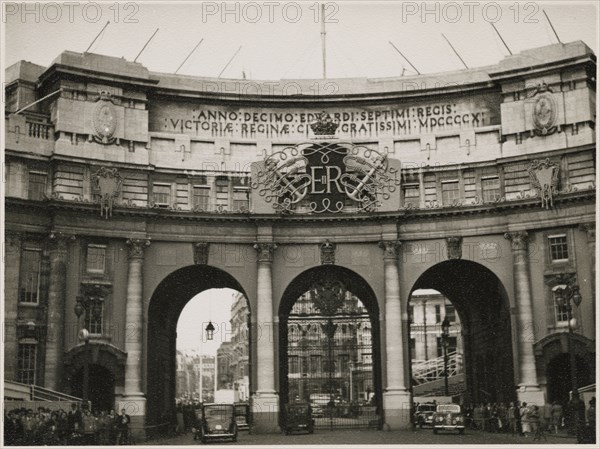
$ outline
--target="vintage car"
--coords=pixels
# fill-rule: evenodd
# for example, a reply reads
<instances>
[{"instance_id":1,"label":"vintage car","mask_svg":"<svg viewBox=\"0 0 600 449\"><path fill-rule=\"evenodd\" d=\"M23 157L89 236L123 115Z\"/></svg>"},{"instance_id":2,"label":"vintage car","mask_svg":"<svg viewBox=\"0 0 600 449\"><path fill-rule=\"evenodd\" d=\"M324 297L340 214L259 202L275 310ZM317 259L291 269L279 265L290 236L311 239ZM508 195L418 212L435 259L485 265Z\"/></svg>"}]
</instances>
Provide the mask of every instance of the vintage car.
<instances>
[{"instance_id":1,"label":"vintage car","mask_svg":"<svg viewBox=\"0 0 600 449\"><path fill-rule=\"evenodd\" d=\"M238 429L235 418L234 408L233 404L203 404L201 408L201 412L198 416L196 425L192 430L195 439L199 439L204 443L217 440L226 440L237 441Z\"/></svg>"},{"instance_id":2,"label":"vintage car","mask_svg":"<svg viewBox=\"0 0 600 449\"><path fill-rule=\"evenodd\" d=\"M305 431L311 434L314 432L314 420L312 416L312 409L310 403L293 403L291 404L286 404L285 411L285 423L283 427L283 432L287 435L294 431Z\"/></svg>"},{"instance_id":3,"label":"vintage car","mask_svg":"<svg viewBox=\"0 0 600 449\"><path fill-rule=\"evenodd\" d=\"M463 434L465 429L465 418L461 411L460 405L456 404L442 404L437 406L437 408L432 418L433 424L433 433L436 434L441 430L448 431L456 431L460 434Z\"/></svg>"},{"instance_id":4,"label":"vintage car","mask_svg":"<svg viewBox=\"0 0 600 449\"><path fill-rule=\"evenodd\" d=\"M249 408L249 404L245 403L235 403L234 406L235 414L235 418L238 430L249 430L250 427L249 422L249 415L250 417Z\"/></svg>"},{"instance_id":5,"label":"vintage car","mask_svg":"<svg viewBox=\"0 0 600 449\"><path fill-rule=\"evenodd\" d=\"M433 415L436 410L436 403L425 403L423 404L419 404L416 409L414 419L415 424L421 428L426 427L424 426L431 427L433 424L432 419Z\"/></svg>"}]
</instances>

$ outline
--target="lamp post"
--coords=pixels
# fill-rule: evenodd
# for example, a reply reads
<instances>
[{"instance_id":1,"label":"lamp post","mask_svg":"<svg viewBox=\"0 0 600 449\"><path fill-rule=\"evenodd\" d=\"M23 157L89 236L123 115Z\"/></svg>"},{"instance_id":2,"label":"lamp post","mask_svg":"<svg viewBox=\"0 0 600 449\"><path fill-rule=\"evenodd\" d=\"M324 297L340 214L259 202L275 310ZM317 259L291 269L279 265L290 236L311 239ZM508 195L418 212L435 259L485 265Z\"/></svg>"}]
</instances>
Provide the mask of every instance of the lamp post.
<instances>
[{"instance_id":1,"label":"lamp post","mask_svg":"<svg viewBox=\"0 0 600 449\"><path fill-rule=\"evenodd\" d=\"M81 328L78 334L79 340L84 342L85 347L84 354L85 354L84 361L84 367L82 393L82 401L87 404L88 400L89 380L89 355L88 346L90 338L89 332L85 327L85 322L83 327ZM77 296L74 311L77 317L78 321L91 302L91 298L84 296Z\"/></svg>"},{"instance_id":2,"label":"lamp post","mask_svg":"<svg viewBox=\"0 0 600 449\"><path fill-rule=\"evenodd\" d=\"M441 324L442 330L442 336L441 334L443 351L444 365L444 386L445 396L449 396L448 377L448 355L449 335L449 331L450 325L449 321L447 317L445 317Z\"/></svg>"},{"instance_id":3,"label":"lamp post","mask_svg":"<svg viewBox=\"0 0 600 449\"><path fill-rule=\"evenodd\" d=\"M555 289L555 301L559 308L564 308L567 313L567 327L568 331L567 338L567 351L569 355L569 359L571 375L572 401L571 406L572 406L571 415L573 419L572 425L579 438L581 423L580 409L584 407L579 398L575 356L572 346L572 320L574 321L572 314L572 309L571 300L577 307L582 303L582 298L579 291L579 287L575 282L573 275L568 275L561 280L565 283Z\"/></svg>"}]
</instances>

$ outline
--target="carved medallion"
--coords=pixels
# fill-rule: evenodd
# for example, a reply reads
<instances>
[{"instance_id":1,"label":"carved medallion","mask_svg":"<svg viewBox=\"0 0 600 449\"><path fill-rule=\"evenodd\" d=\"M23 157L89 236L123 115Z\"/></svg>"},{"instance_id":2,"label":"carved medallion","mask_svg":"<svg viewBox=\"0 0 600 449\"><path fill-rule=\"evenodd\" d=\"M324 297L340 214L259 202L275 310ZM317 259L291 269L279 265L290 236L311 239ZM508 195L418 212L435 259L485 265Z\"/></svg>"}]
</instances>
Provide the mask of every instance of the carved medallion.
<instances>
[{"instance_id":1,"label":"carved medallion","mask_svg":"<svg viewBox=\"0 0 600 449\"><path fill-rule=\"evenodd\" d=\"M115 140L113 136L116 130L117 124L117 114L109 92L102 91L94 109L92 121L93 126L96 133L94 137L97 141L103 144L111 144Z\"/></svg>"},{"instance_id":2,"label":"carved medallion","mask_svg":"<svg viewBox=\"0 0 600 449\"><path fill-rule=\"evenodd\" d=\"M547 135L553 133L556 129L558 114L558 107L553 95L545 83L536 90L534 95L535 101L532 113L533 124L537 133L541 135Z\"/></svg>"}]
</instances>

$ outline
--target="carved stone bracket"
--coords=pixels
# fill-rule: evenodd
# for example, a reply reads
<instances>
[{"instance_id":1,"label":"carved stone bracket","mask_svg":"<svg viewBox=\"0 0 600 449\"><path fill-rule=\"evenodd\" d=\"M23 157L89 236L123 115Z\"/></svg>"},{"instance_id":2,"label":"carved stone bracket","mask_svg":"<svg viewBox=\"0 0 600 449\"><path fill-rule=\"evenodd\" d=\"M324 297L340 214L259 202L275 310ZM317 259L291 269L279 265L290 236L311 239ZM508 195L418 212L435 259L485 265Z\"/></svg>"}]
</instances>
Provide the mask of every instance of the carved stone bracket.
<instances>
[{"instance_id":1,"label":"carved stone bracket","mask_svg":"<svg viewBox=\"0 0 600 449\"><path fill-rule=\"evenodd\" d=\"M447 259L462 259L462 242L463 238L460 236L450 236L446 238L447 246Z\"/></svg>"},{"instance_id":2,"label":"carved stone bracket","mask_svg":"<svg viewBox=\"0 0 600 449\"><path fill-rule=\"evenodd\" d=\"M273 242L255 242L254 247L258 254L258 262L264 262L273 263L274 251L277 247L277 244Z\"/></svg>"},{"instance_id":3,"label":"carved stone bracket","mask_svg":"<svg viewBox=\"0 0 600 449\"><path fill-rule=\"evenodd\" d=\"M545 283L551 287L554 287L560 285L565 285L572 286L576 285L576 276L575 272L566 272L560 273L545 276Z\"/></svg>"},{"instance_id":4,"label":"carved stone bracket","mask_svg":"<svg viewBox=\"0 0 600 449\"><path fill-rule=\"evenodd\" d=\"M210 244L206 242L198 242L193 244L194 264L199 264L204 265L208 264L209 246Z\"/></svg>"},{"instance_id":5,"label":"carved stone bracket","mask_svg":"<svg viewBox=\"0 0 600 449\"><path fill-rule=\"evenodd\" d=\"M587 238L589 243L595 242L596 239L595 234L596 229L596 225L593 221L592 223L583 223L579 225L579 229L586 232L587 234Z\"/></svg>"},{"instance_id":6,"label":"carved stone bracket","mask_svg":"<svg viewBox=\"0 0 600 449\"><path fill-rule=\"evenodd\" d=\"M513 251L522 250L527 250L528 244L528 235L527 231L516 231L514 232L508 232L504 234L505 238L511 241Z\"/></svg>"},{"instance_id":7,"label":"carved stone bracket","mask_svg":"<svg viewBox=\"0 0 600 449\"><path fill-rule=\"evenodd\" d=\"M384 250L384 257L383 255L384 260L397 260L401 243L399 240L385 240L379 242L379 247Z\"/></svg>"},{"instance_id":8,"label":"carved stone bracket","mask_svg":"<svg viewBox=\"0 0 600 449\"><path fill-rule=\"evenodd\" d=\"M325 242L321 244L320 248L320 252L321 264L335 264L335 244L331 243L329 240L325 240Z\"/></svg>"},{"instance_id":9,"label":"carved stone bracket","mask_svg":"<svg viewBox=\"0 0 600 449\"><path fill-rule=\"evenodd\" d=\"M139 259L143 258L144 253L144 249L151 244L150 239L129 239L125 242L128 247L128 259Z\"/></svg>"}]
</instances>

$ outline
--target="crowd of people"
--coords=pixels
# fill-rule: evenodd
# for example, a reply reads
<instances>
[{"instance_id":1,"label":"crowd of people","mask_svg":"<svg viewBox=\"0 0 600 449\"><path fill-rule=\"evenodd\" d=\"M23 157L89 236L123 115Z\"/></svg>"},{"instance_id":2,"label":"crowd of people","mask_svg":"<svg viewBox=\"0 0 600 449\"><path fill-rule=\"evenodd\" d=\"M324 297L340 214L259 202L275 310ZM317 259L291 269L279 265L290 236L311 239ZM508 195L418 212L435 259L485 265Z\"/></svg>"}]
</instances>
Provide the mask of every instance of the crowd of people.
<instances>
[{"instance_id":1,"label":"crowd of people","mask_svg":"<svg viewBox=\"0 0 600 449\"><path fill-rule=\"evenodd\" d=\"M118 416L113 410L94 412L85 405L73 403L69 412L61 409L56 410L40 407L36 410L21 408L5 411L4 422L4 441L6 445L103 445L130 444L130 434L129 427L131 419L124 408Z\"/></svg>"},{"instance_id":2,"label":"crowd of people","mask_svg":"<svg viewBox=\"0 0 600 449\"><path fill-rule=\"evenodd\" d=\"M571 435L579 436L583 433L592 431L595 435L596 411L594 397L589 402L588 408L584 410L583 400L569 402L565 407L556 402L539 406L532 404L512 402L508 403L492 403L469 405L463 406L463 412L466 417L467 424L472 428L492 432L503 432L526 437L535 437L540 431L557 434L564 431Z\"/></svg>"}]
</instances>

